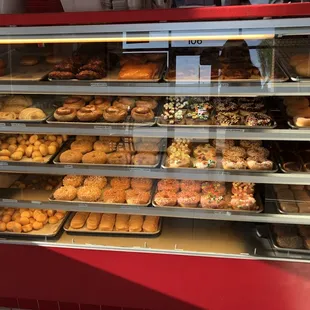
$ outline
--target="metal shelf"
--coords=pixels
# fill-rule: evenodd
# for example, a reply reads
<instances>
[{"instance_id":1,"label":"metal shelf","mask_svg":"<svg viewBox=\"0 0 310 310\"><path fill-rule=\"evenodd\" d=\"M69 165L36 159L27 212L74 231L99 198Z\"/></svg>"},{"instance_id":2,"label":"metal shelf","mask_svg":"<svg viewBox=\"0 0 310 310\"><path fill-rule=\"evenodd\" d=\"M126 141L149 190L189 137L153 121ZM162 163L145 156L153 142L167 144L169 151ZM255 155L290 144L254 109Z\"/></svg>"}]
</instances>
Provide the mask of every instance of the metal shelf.
<instances>
[{"instance_id":1,"label":"metal shelf","mask_svg":"<svg viewBox=\"0 0 310 310\"><path fill-rule=\"evenodd\" d=\"M94 135L130 136L139 137L137 136L148 137L175 138L218 139L238 139L261 140L281 140L308 141L310 138L310 130L276 129L270 129L266 128L258 129L247 128L245 129L199 128L180 128L150 127L116 126L86 125L82 123L77 126L72 125L54 124L46 124L12 123L10 124L0 123L0 133L24 133L35 134L39 133L43 134Z\"/></svg>"},{"instance_id":2,"label":"metal shelf","mask_svg":"<svg viewBox=\"0 0 310 310\"><path fill-rule=\"evenodd\" d=\"M268 83L264 84L256 83L225 83L227 82L194 84L174 83L118 83L92 82L87 81L83 82L52 82L45 81L33 83L1 83L0 88L0 93L7 94L7 93L24 94L54 94L52 95L63 94L118 95L134 95L138 94L158 96L224 96L284 96L299 95L310 96L310 84L306 83L291 82L277 83Z\"/></svg>"},{"instance_id":3,"label":"metal shelf","mask_svg":"<svg viewBox=\"0 0 310 310\"><path fill-rule=\"evenodd\" d=\"M232 182L236 181L243 182L248 182L268 184L285 184L308 185L310 184L310 174L304 174L290 173L286 174L282 173L266 173L262 172L258 173L254 173L247 171L240 173L232 170L228 171L214 171L182 169L172 172L159 168L138 168L112 167L84 166L61 164L56 165L50 164L36 164L22 163L0 162L0 171L3 173L12 173L41 174L60 175L72 174L81 175L88 175L135 177L140 177L158 179L168 178L175 179L203 180Z\"/></svg>"},{"instance_id":4,"label":"metal shelf","mask_svg":"<svg viewBox=\"0 0 310 310\"><path fill-rule=\"evenodd\" d=\"M132 214L147 215L167 217L178 218L202 219L211 220L236 221L245 222L270 223L299 224L310 224L310 215L285 215L272 213L272 208L270 202L267 208L269 213L249 214L242 215L236 214L232 211L208 211L198 208L194 209L172 208L167 208L163 207L159 208L151 207L133 207L123 206L91 204L83 203L61 202L34 201L7 199L0 198L1 206L4 206L14 208L49 209L53 209L71 211L100 212L109 213Z\"/></svg>"}]
</instances>

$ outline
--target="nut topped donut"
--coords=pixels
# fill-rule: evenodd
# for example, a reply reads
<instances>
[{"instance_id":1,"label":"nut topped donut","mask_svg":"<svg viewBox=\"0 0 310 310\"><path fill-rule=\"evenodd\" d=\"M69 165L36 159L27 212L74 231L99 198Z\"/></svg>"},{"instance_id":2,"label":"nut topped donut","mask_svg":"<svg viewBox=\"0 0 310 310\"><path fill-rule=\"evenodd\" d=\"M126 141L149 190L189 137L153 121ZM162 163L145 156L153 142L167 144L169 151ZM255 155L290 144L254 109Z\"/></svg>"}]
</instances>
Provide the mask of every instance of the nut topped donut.
<instances>
[{"instance_id":1,"label":"nut topped donut","mask_svg":"<svg viewBox=\"0 0 310 310\"><path fill-rule=\"evenodd\" d=\"M54 115L54 118L59 121L68 122L73 121L76 117L76 109L73 108L61 107L57 109L56 109L53 115Z\"/></svg>"},{"instance_id":2,"label":"nut topped donut","mask_svg":"<svg viewBox=\"0 0 310 310\"><path fill-rule=\"evenodd\" d=\"M67 98L64 102L63 107L72 108L77 110L85 106L85 102L83 98L79 97L72 97L74 96Z\"/></svg>"},{"instance_id":3,"label":"nut topped donut","mask_svg":"<svg viewBox=\"0 0 310 310\"><path fill-rule=\"evenodd\" d=\"M71 186L78 187L82 185L83 183L84 177L79 175L68 175L64 177L63 181L63 185L66 186Z\"/></svg>"},{"instance_id":4,"label":"nut topped donut","mask_svg":"<svg viewBox=\"0 0 310 310\"><path fill-rule=\"evenodd\" d=\"M85 186L80 187L77 192L77 196L80 201L86 201L93 202L98 201L101 195L101 189L97 187L93 186L87 186L83 185Z\"/></svg>"},{"instance_id":5,"label":"nut topped donut","mask_svg":"<svg viewBox=\"0 0 310 310\"><path fill-rule=\"evenodd\" d=\"M102 176L88 176L84 181L84 185L87 186L94 186L99 188L102 189L107 185L107 181L106 177Z\"/></svg>"}]
</instances>

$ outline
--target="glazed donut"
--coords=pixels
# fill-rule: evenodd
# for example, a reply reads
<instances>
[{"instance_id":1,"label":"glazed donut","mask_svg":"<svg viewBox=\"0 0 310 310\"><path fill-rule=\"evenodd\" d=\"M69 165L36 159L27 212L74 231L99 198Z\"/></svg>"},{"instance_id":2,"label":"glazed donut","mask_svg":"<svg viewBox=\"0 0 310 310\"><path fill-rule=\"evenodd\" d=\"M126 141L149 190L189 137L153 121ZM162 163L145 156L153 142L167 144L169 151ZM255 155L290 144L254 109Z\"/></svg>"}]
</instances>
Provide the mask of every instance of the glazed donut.
<instances>
[{"instance_id":1,"label":"glazed donut","mask_svg":"<svg viewBox=\"0 0 310 310\"><path fill-rule=\"evenodd\" d=\"M165 191L161 191L155 194L154 198L154 202L159 206L175 206L177 203L177 195L175 192L171 192L166 190Z\"/></svg>"},{"instance_id":2,"label":"glazed donut","mask_svg":"<svg viewBox=\"0 0 310 310\"><path fill-rule=\"evenodd\" d=\"M63 163L80 163L82 159L83 155L81 152L77 151L68 150L64 152L60 155L60 162Z\"/></svg>"},{"instance_id":3,"label":"glazed donut","mask_svg":"<svg viewBox=\"0 0 310 310\"><path fill-rule=\"evenodd\" d=\"M96 108L101 110L102 111L111 106L111 102L108 100L104 98L97 98L93 100L90 103L90 105L92 105L96 107Z\"/></svg>"},{"instance_id":4,"label":"glazed donut","mask_svg":"<svg viewBox=\"0 0 310 310\"><path fill-rule=\"evenodd\" d=\"M69 185L74 187L78 187L82 185L83 183L84 177L79 175L69 175L65 176L62 182L64 186L69 186Z\"/></svg>"},{"instance_id":5,"label":"glazed donut","mask_svg":"<svg viewBox=\"0 0 310 310\"><path fill-rule=\"evenodd\" d=\"M94 164L105 164L107 160L107 156L104 152L100 151L92 151L88 153L87 152L84 156L83 154L82 161L83 163Z\"/></svg>"},{"instance_id":6,"label":"glazed donut","mask_svg":"<svg viewBox=\"0 0 310 310\"><path fill-rule=\"evenodd\" d=\"M150 109L146 107L134 107L131 112L131 116L135 121L140 122L146 122L150 121L154 119L154 112Z\"/></svg>"},{"instance_id":7,"label":"glazed donut","mask_svg":"<svg viewBox=\"0 0 310 310\"><path fill-rule=\"evenodd\" d=\"M225 182L212 182L206 181L208 182L203 182L201 185L202 192L206 194L220 195L222 196L226 194L226 189Z\"/></svg>"},{"instance_id":8,"label":"glazed donut","mask_svg":"<svg viewBox=\"0 0 310 310\"><path fill-rule=\"evenodd\" d=\"M77 192L77 196L80 201L94 202L98 200L99 200L100 197L102 192L100 188L93 186L87 186L83 185L85 186L80 187Z\"/></svg>"},{"instance_id":9,"label":"glazed donut","mask_svg":"<svg viewBox=\"0 0 310 310\"><path fill-rule=\"evenodd\" d=\"M101 118L102 114L102 112L100 109L93 105L87 105L87 106L82 108L77 111L77 118L81 121L89 122L96 121Z\"/></svg>"},{"instance_id":10,"label":"glazed donut","mask_svg":"<svg viewBox=\"0 0 310 310\"><path fill-rule=\"evenodd\" d=\"M157 154L160 150L158 145L153 143L137 143L139 144L135 144L135 151L140 152L148 153Z\"/></svg>"},{"instance_id":11,"label":"glazed donut","mask_svg":"<svg viewBox=\"0 0 310 310\"><path fill-rule=\"evenodd\" d=\"M125 203L126 201L126 195L125 191L121 189L112 188L103 190L101 198L101 200L106 203Z\"/></svg>"},{"instance_id":12,"label":"glazed donut","mask_svg":"<svg viewBox=\"0 0 310 310\"><path fill-rule=\"evenodd\" d=\"M228 158L224 158L223 157L222 162L223 169L227 170L238 169L246 169L247 167L247 162L242 158L236 158L232 159Z\"/></svg>"},{"instance_id":13,"label":"glazed donut","mask_svg":"<svg viewBox=\"0 0 310 310\"><path fill-rule=\"evenodd\" d=\"M240 140L240 146L244 148L245 149L260 147L262 145L262 141L258 140Z\"/></svg>"},{"instance_id":14,"label":"glazed donut","mask_svg":"<svg viewBox=\"0 0 310 310\"><path fill-rule=\"evenodd\" d=\"M126 191L126 200L127 204L137 205L142 204L146 204L150 201L150 197L151 197L149 192L145 191L138 190L134 189L130 189Z\"/></svg>"},{"instance_id":15,"label":"glazed donut","mask_svg":"<svg viewBox=\"0 0 310 310\"><path fill-rule=\"evenodd\" d=\"M96 141L93 147L95 151L102 151L106 153L110 153L115 151L116 149L116 143L112 142Z\"/></svg>"},{"instance_id":16,"label":"glazed donut","mask_svg":"<svg viewBox=\"0 0 310 310\"><path fill-rule=\"evenodd\" d=\"M87 186L92 186L97 187L101 189L102 189L107 185L107 181L106 177L102 176L88 176L84 181L84 185Z\"/></svg>"},{"instance_id":17,"label":"glazed donut","mask_svg":"<svg viewBox=\"0 0 310 310\"><path fill-rule=\"evenodd\" d=\"M93 143L91 141L85 140L77 140L71 143L70 149L73 151L78 151L82 153L83 154L85 154L92 151L93 149Z\"/></svg>"},{"instance_id":18,"label":"glazed donut","mask_svg":"<svg viewBox=\"0 0 310 310\"><path fill-rule=\"evenodd\" d=\"M271 152L267 149L263 147L253 147L249 149L248 148L247 153L248 157L262 157L266 158L269 157L270 153Z\"/></svg>"},{"instance_id":19,"label":"glazed donut","mask_svg":"<svg viewBox=\"0 0 310 310\"><path fill-rule=\"evenodd\" d=\"M63 186L58 188L53 194L54 199L57 200L62 200L71 201L75 199L77 195L77 189L74 187L69 185L67 186Z\"/></svg>"},{"instance_id":20,"label":"glazed donut","mask_svg":"<svg viewBox=\"0 0 310 310\"><path fill-rule=\"evenodd\" d=\"M188 180L182 180L180 183L181 192L182 191L186 191L199 193L201 190L201 183L200 181Z\"/></svg>"},{"instance_id":21,"label":"glazed donut","mask_svg":"<svg viewBox=\"0 0 310 310\"><path fill-rule=\"evenodd\" d=\"M254 190L255 184L253 183L237 182L233 182L232 185L232 190L231 190L233 194L238 194L245 193L249 195L253 195L254 194Z\"/></svg>"},{"instance_id":22,"label":"glazed donut","mask_svg":"<svg viewBox=\"0 0 310 310\"><path fill-rule=\"evenodd\" d=\"M249 169L254 170L272 170L273 166L273 162L261 156L254 156L256 157L251 157L247 158L247 165Z\"/></svg>"},{"instance_id":23,"label":"glazed donut","mask_svg":"<svg viewBox=\"0 0 310 310\"><path fill-rule=\"evenodd\" d=\"M134 189L144 191L150 191L152 187L153 183L154 182L150 179L144 178L132 178L131 181L131 188Z\"/></svg>"},{"instance_id":24,"label":"glazed donut","mask_svg":"<svg viewBox=\"0 0 310 310\"><path fill-rule=\"evenodd\" d=\"M59 121L68 122L73 121L76 117L76 110L72 108L61 107L57 109L56 109L54 113L54 118Z\"/></svg>"},{"instance_id":25,"label":"glazed donut","mask_svg":"<svg viewBox=\"0 0 310 310\"><path fill-rule=\"evenodd\" d=\"M227 197L221 195L205 194L201 196L201 200L200 201L202 208L217 209L224 209L228 208L228 206Z\"/></svg>"},{"instance_id":26,"label":"glazed donut","mask_svg":"<svg viewBox=\"0 0 310 310\"><path fill-rule=\"evenodd\" d=\"M223 156L229 158L237 158L235 157L241 158L245 158L247 154L246 150L244 148L236 146L223 150Z\"/></svg>"},{"instance_id":27,"label":"glazed donut","mask_svg":"<svg viewBox=\"0 0 310 310\"><path fill-rule=\"evenodd\" d=\"M141 107L148 108L152 110L156 109L158 104L158 102L154 99L151 97L145 97L136 101L136 107Z\"/></svg>"},{"instance_id":28,"label":"glazed donut","mask_svg":"<svg viewBox=\"0 0 310 310\"><path fill-rule=\"evenodd\" d=\"M0 120L13 120L17 119L17 116L15 112L0 112Z\"/></svg>"},{"instance_id":29,"label":"glazed donut","mask_svg":"<svg viewBox=\"0 0 310 310\"><path fill-rule=\"evenodd\" d=\"M112 152L114 153L107 154L107 163L111 164L122 165L127 165L131 163L131 154L128 152Z\"/></svg>"},{"instance_id":30,"label":"glazed donut","mask_svg":"<svg viewBox=\"0 0 310 310\"><path fill-rule=\"evenodd\" d=\"M164 191L175 192L175 193L179 191L180 187L179 181L178 180L168 179L163 179L158 182L157 187L158 191Z\"/></svg>"},{"instance_id":31,"label":"glazed donut","mask_svg":"<svg viewBox=\"0 0 310 310\"><path fill-rule=\"evenodd\" d=\"M126 190L130 188L130 184L131 184L130 178L126 177L115 177L111 179L110 183L112 188L120 189L122 190Z\"/></svg>"},{"instance_id":32,"label":"glazed donut","mask_svg":"<svg viewBox=\"0 0 310 310\"><path fill-rule=\"evenodd\" d=\"M78 97L68 97L64 102L63 107L76 109L77 110L85 106L85 102L82 98Z\"/></svg>"},{"instance_id":33,"label":"glazed donut","mask_svg":"<svg viewBox=\"0 0 310 310\"><path fill-rule=\"evenodd\" d=\"M131 97L119 97L113 102L113 106L127 111L133 108L134 108L135 104L135 98Z\"/></svg>"},{"instance_id":34,"label":"glazed donut","mask_svg":"<svg viewBox=\"0 0 310 310\"><path fill-rule=\"evenodd\" d=\"M127 111L116 107L109 107L103 111L103 118L108 122L120 122L125 120L127 116Z\"/></svg>"},{"instance_id":35,"label":"glazed donut","mask_svg":"<svg viewBox=\"0 0 310 310\"><path fill-rule=\"evenodd\" d=\"M310 127L310 117L297 117L299 116L293 118L293 120L294 124L299 127Z\"/></svg>"},{"instance_id":36,"label":"glazed donut","mask_svg":"<svg viewBox=\"0 0 310 310\"><path fill-rule=\"evenodd\" d=\"M177 193L177 202L181 207L188 208L193 208L197 207L199 202L200 202L200 194L196 192L184 191L182 191Z\"/></svg>"},{"instance_id":37,"label":"glazed donut","mask_svg":"<svg viewBox=\"0 0 310 310\"><path fill-rule=\"evenodd\" d=\"M157 163L158 159L157 155L155 155L151 153L137 153L137 154L132 156L132 164L135 165L145 165L149 166L154 165Z\"/></svg>"},{"instance_id":38,"label":"glazed donut","mask_svg":"<svg viewBox=\"0 0 310 310\"><path fill-rule=\"evenodd\" d=\"M257 209L256 202L255 198L252 196L245 193L241 193L243 194L236 194L231 197L230 206L235 210L253 210Z\"/></svg>"}]
</instances>

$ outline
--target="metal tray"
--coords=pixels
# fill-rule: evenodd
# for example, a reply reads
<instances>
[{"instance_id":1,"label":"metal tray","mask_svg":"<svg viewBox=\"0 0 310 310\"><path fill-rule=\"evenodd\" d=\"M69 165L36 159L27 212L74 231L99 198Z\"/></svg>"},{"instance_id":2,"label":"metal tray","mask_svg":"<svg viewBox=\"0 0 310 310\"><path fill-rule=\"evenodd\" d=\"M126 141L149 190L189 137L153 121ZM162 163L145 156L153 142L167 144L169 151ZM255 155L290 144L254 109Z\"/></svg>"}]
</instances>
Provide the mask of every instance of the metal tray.
<instances>
[{"instance_id":1,"label":"metal tray","mask_svg":"<svg viewBox=\"0 0 310 310\"><path fill-rule=\"evenodd\" d=\"M66 213L63 219L61 219L58 223L54 224L46 224L42 229L38 230L32 230L31 232L25 233L6 232L2 232L1 231L0 236L15 237L27 237L31 238L36 237L55 237L58 233L69 215L70 212L66 212Z\"/></svg>"},{"instance_id":2,"label":"metal tray","mask_svg":"<svg viewBox=\"0 0 310 310\"><path fill-rule=\"evenodd\" d=\"M106 203L102 201L94 202L90 202L78 200L78 198L74 199L73 201L63 200L56 200L53 195L53 194L58 188L62 186L62 181L53 191L49 198L49 201L54 202L61 202L70 203L74 204L79 203L94 205L102 206L107 205L112 206L110 205L116 206L135 207L147 207L150 205L152 198L154 194L154 190L155 188L154 183L150 191L150 197L149 201L145 204L138 204L118 203Z\"/></svg>"},{"instance_id":3,"label":"metal tray","mask_svg":"<svg viewBox=\"0 0 310 310\"><path fill-rule=\"evenodd\" d=\"M38 57L39 63L35 65L31 66L23 66L19 64L22 56L27 55L34 55L30 53L25 53L16 50L12 50L0 56L5 60L8 66L5 70L5 75L0 77L0 82L7 82L30 81L39 81L45 78L50 71L52 71L53 65L46 63L44 56Z\"/></svg>"},{"instance_id":4,"label":"metal tray","mask_svg":"<svg viewBox=\"0 0 310 310\"><path fill-rule=\"evenodd\" d=\"M302 174L309 174L310 172L306 171L290 171L286 170L283 166L283 162L279 153L278 153L276 157L277 159L278 165L280 169L283 173L287 173ZM301 167L304 169L305 164L303 160L300 155L296 152L292 151L292 153L294 153L299 160L300 162Z\"/></svg>"},{"instance_id":5,"label":"metal tray","mask_svg":"<svg viewBox=\"0 0 310 310\"><path fill-rule=\"evenodd\" d=\"M46 117L42 119L30 120L22 120L18 119L12 120L0 120L0 123L42 123L46 121L53 113L56 106L54 102L50 99L48 99L45 97L32 97L33 101L33 106L32 104L31 108L39 108L43 110L44 113L45 111Z\"/></svg>"},{"instance_id":6,"label":"metal tray","mask_svg":"<svg viewBox=\"0 0 310 310\"><path fill-rule=\"evenodd\" d=\"M292 119L290 118L287 122L287 123L291 128L295 129L310 130L310 126L306 127L303 127L295 125ZM310 83L310 79L309 77L309 81Z\"/></svg>"},{"instance_id":7,"label":"metal tray","mask_svg":"<svg viewBox=\"0 0 310 310\"><path fill-rule=\"evenodd\" d=\"M241 169L233 169L213 168L208 168L202 169L191 167L183 167L173 168L165 166L165 163L167 156L166 152L162 157L161 164L161 168L171 171L176 171L176 170L181 173L182 172L186 174L189 171L207 171L226 172L236 172L240 173L241 172L246 174L251 173L274 173L278 171L278 168L276 164L274 159L272 157L271 159L273 162L273 169L271 170L261 170Z\"/></svg>"},{"instance_id":8,"label":"metal tray","mask_svg":"<svg viewBox=\"0 0 310 310\"><path fill-rule=\"evenodd\" d=\"M91 127L102 126L120 126L127 127L125 126L132 127L137 127L146 126L150 127L156 124L157 120L157 117L155 116L153 121L149 122L144 122L142 123L136 122L132 119L130 115L127 116L125 121L117 123L106 122L103 118L100 120L92 122L83 122L79 121L65 122L56 120L52 114L46 121L47 123L56 124L72 125L74 127L78 126L81 127L88 126L86 127L93 126Z\"/></svg>"},{"instance_id":9,"label":"metal tray","mask_svg":"<svg viewBox=\"0 0 310 310\"><path fill-rule=\"evenodd\" d=\"M159 82L162 78L164 72L166 68L166 64L164 62L154 77L155 78L149 79L119 79L118 76L120 69L121 68L115 68L108 72L106 77L100 79L88 80L79 80L77 79L59 80L47 78L51 82L57 82L61 81L63 83L75 81L78 83L102 82L122 82L126 83L130 82L139 83L139 82L144 83L150 83Z\"/></svg>"},{"instance_id":10,"label":"metal tray","mask_svg":"<svg viewBox=\"0 0 310 310\"><path fill-rule=\"evenodd\" d=\"M110 231L99 231L98 228L95 230L88 230L86 227L86 221L83 227L79 229L74 229L70 227L70 224L73 217L76 213L72 213L65 223L63 228L67 233L76 234L87 234L94 235L92 234L101 235L112 235L117 236L121 235L128 236L155 236L160 234L162 227L162 218L159 219L158 226L158 230L154 232L138 232Z\"/></svg>"},{"instance_id":11,"label":"metal tray","mask_svg":"<svg viewBox=\"0 0 310 310\"><path fill-rule=\"evenodd\" d=\"M198 207L194 208L185 208L177 205L175 206L166 206L162 207L157 205L154 200L154 198L157 192L157 188L156 186L156 191L154 195L153 196L152 203L153 207L159 208L163 208L171 211L177 209L175 208L180 208L190 210L200 209L204 211L203 212L216 214L217 213L224 213L222 212L228 213L232 213L237 215L241 215L254 214L260 213L264 210L261 198L258 194L255 194L255 198L259 208L260 209L251 211L249 210L243 210L223 209L214 209L202 208L199 202Z\"/></svg>"},{"instance_id":12,"label":"metal tray","mask_svg":"<svg viewBox=\"0 0 310 310\"><path fill-rule=\"evenodd\" d=\"M278 246L276 242L276 237L274 233L273 233L271 228L269 225L269 237L270 243L273 249L280 252L290 252L302 254L310 254L310 250L306 249L299 249L283 248Z\"/></svg>"},{"instance_id":13,"label":"metal tray","mask_svg":"<svg viewBox=\"0 0 310 310\"><path fill-rule=\"evenodd\" d=\"M106 164L99 164L79 163L61 163L59 157L60 159L60 155L65 151L70 149L70 145L68 144L67 144L58 152L53 161L54 164L66 166L70 165L73 166L86 166L105 167L115 167L134 168L155 168L160 164L161 160L161 153L160 151L157 155L158 159L155 165L132 165L134 164L126 165ZM163 148L163 143L162 146Z\"/></svg>"}]
</instances>

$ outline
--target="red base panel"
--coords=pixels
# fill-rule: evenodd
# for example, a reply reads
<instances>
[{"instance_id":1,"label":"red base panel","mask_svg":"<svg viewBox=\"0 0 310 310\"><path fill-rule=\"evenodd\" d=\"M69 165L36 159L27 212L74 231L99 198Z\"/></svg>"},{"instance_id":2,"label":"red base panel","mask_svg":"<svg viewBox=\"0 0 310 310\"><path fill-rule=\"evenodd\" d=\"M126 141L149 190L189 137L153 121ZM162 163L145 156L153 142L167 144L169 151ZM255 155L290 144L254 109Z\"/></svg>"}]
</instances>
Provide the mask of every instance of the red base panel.
<instances>
[{"instance_id":1,"label":"red base panel","mask_svg":"<svg viewBox=\"0 0 310 310\"><path fill-rule=\"evenodd\" d=\"M53 305L63 303L72 310L76 309L76 304L83 304L82 308L87 310L96 309L96 305L142 309L180 310L187 309L193 310L198 309L221 310L235 309L242 310L284 310L289 309L308 310L310 306L310 264L263 261L157 254L53 248L33 246L1 245L1 265L0 306L19 306L36 305L34 301L39 300L40 309L52 309Z\"/></svg>"},{"instance_id":2,"label":"red base panel","mask_svg":"<svg viewBox=\"0 0 310 310\"><path fill-rule=\"evenodd\" d=\"M6 14L0 15L0 26L4 26L15 25L20 26L43 25L85 25L89 24L120 23L128 23L151 22L167 21L171 22L182 21L221 20L240 19L247 19L269 17L279 17L310 16L310 3L290 3L286 4L258 5L231 6L217 7L184 8L180 9L162 9L122 11L83 12L27 14Z\"/></svg>"}]
</instances>

